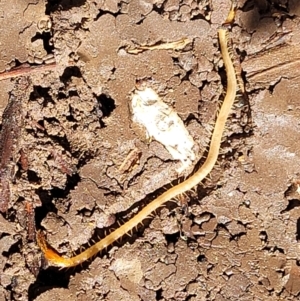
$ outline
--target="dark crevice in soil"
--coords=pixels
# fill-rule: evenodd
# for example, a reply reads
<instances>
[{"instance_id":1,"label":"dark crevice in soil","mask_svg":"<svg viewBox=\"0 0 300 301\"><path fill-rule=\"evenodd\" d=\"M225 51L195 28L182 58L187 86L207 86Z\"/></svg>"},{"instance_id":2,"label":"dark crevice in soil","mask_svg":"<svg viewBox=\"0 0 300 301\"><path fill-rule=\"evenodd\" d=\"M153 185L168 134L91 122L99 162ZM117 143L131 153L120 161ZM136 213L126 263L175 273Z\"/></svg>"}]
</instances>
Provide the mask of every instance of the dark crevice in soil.
<instances>
[{"instance_id":1,"label":"dark crevice in soil","mask_svg":"<svg viewBox=\"0 0 300 301\"><path fill-rule=\"evenodd\" d=\"M46 217L49 212L52 212L57 213L57 210L52 202L42 202L42 206L35 208L35 222L38 230L39 229L41 228L40 224L41 225L42 220Z\"/></svg>"},{"instance_id":2,"label":"dark crevice in soil","mask_svg":"<svg viewBox=\"0 0 300 301\"><path fill-rule=\"evenodd\" d=\"M61 77L60 75L60 80L66 85L71 78L73 76L79 78L83 77L82 76L80 69L76 66L70 66L65 69Z\"/></svg>"},{"instance_id":3,"label":"dark crevice in soil","mask_svg":"<svg viewBox=\"0 0 300 301\"><path fill-rule=\"evenodd\" d=\"M46 5L46 12L45 10L46 15L50 15L50 13L54 12L57 10L68 10L72 8L73 7L78 7L82 6L86 4L86 0L48 0L48 2Z\"/></svg>"},{"instance_id":4,"label":"dark crevice in soil","mask_svg":"<svg viewBox=\"0 0 300 301\"><path fill-rule=\"evenodd\" d=\"M284 248L283 250L282 248L275 246L267 246L261 249L264 250L271 254L279 253L281 254L285 254Z\"/></svg>"},{"instance_id":5,"label":"dark crevice in soil","mask_svg":"<svg viewBox=\"0 0 300 301\"><path fill-rule=\"evenodd\" d=\"M284 213L292 210L298 207L300 207L300 200L298 199L292 199L287 202L289 202L286 208L287 209L285 209L280 213Z\"/></svg>"},{"instance_id":6,"label":"dark crevice in soil","mask_svg":"<svg viewBox=\"0 0 300 301\"><path fill-rule=\"evenodd\" d=\"M115 100L113 99L109 96L105 94L102 94L96 98L103 115L103 117L109 117L114 110L116 109Z\"/></svg>"},{"instance_id":7,"label":"dark crevice in soil","mask_svg":"<svg viewBox=\"0 0 300 301\"><path fill-rule=\"evenodd\" d=\"M184 71L187 73L181 78L181 83L184 81L189 81L189 78L191 74L192 74L194 70L192 69L188 71Z\"/></svg>"},{"instance_id":8,"label":"dark crevice in soil","mask_svg":"<svg viewBox=\"0 0 300 301\"><path fill-rule=\"evenodd\" d=\"M56 269L49 269L45 270L40 270L40 271L36 280L33 284L31 284L28 290L28 301L32 301L44 292L48 291L49 289L57 287L58 288L68 288L70 278L72 271L71 269L70 271L62 270L60 271Z\"/></svg>"},{"instance_id":9,"label":"dark crevice in soil","mask_svg":"<svg viewBox=\"0 0 300 301\"><path fill-rule=\"evenodd\" d=\"M252 11L256 6L260 15L260 19L267 18L273 18L274 20L274 15L275 10L277 14L278 15L282 18L290 17L285 14L288 14L289 12L288 2L287 5L280 3L280 1L267 0L267 1L259 1L247 0L241 10L244 12L248 12ZM256 19L249 19L247 25L248 28L258 28L260 27L260 23L259 21L258 23Z\"/></svg>"},{"instance_id":10,"label":"dark crevice in soil","mask_svg":"<svg viewBox=\"0 0 300 301\"><path fill-rule=\"evenodd\" d=\"M190 19L193 20L202 20L207 21L206 17L204 16L206 15L200 14L194 16Z\"/></svg>"},{"instance_id":11,"label":"dark crevice in soil","mask_svg":"<svg viewBox=\"0 0 300 301\"><path fill-rule=\"evenodd\" d=\"M20 252L22 245L21 239L19 239L14 243L13 243L7 252L5 250L2 254L4 255L2 256L8 257L15 253L20 253Z\"/></svg>"},{"instance_id":12,"label":"dark crevice in soil","mask_svg":"<svg viewBox=\"0 0 300 301\"><path fill-rule=\"evenodd\" d=\"M242 11L245 12L247 12L253 10L255 6L255 4L253 0L248 0L248 2L247 0L242 8Z\"/></svg>"},{"instance_id":13,"label":"dark crevice in soil","mask_svg":"<svg viewBox=\"0 0 300 301\"><path fill-rule=\"evenodd\" d=\"M140 20L141 21L136 22L136 25L142 25L145 19L145 17Z\"/></svg>"},{"instance_id":14,"label":"dark crevice in soil","mask_svg":"<svg viewBox=\"0 0 300 301\"><path fill-rule=\"evenodd\" d=\"M42 97L44 99L43 104L44 107L47 106L48 103L55 104L55 103L52 98L50 94L49 95L50 88L46 88L39 86L33 86L33 90L30 95L30 101L36 101L37 99Z\"/></svg>"},{"instance_id":15,"label":"dark crevice in soil","mask_svg":"<svg viewBox=\"0 0 300 301\"><path fill-rule=\"evenodd\" d=\"M63 91L59 91L57 95L57 100L63 100L67 98L67 96ZM69 93L70 95L71 90ZM76 91L71 91L74 92Z\"/></svg>"},{"instance_id":16,"label":"dark crevice in soil","mask_svg":"<svg viewBox=\"0 0 300 301\"><path fill-rule=\"evenodd\" d=\"M62 147L63 149L67 151L73 155L72 152L70 144L68 140L65 136L63 137L53 136L49 135L48 137L56 144L56 143ZM59 121L57 119L53 118L44 118L50 123L55 124L59 124Z\"/></svg>"},{"instance_id":17,"label":"dark crevice in soil","mask_svg":"<svg viewBox=\"0 0 300 301\"><path fill-rule=\"evenodd\" d=\"M167 244L170 244L171 243L175 245L178 241L180 238L180 233L176 233L174 234L165 234L165 238L167 242Z\"/></svg>"},{"instance_id":18,"label":"dark crevice in soil","mask_svg":"<svg viewBox=\"0 0 300 301\"><path fill-rule=\"evenodd\" d=\"M13 208L9 208L7 212L6 217L5 217L9 222L14 223L18 221L17 217L17 213L15 209ZM16 203L20 203L24 202L24 198L22 197L18 197L17 201L16 202Z\"/></svg>"},{"instance_id":19,"label":"dark crevice in soil","mask_svg":"<svg viewBox=\"0 0 300 301\"><path fill-rule=\"evenodd\" d=\"M275 84L269 85L268 89L271 95L273 94L276 87L281 81L281 77L280 79L277 79L279 80L274 83Z\"/></svg>"},{"instance_id":20,"label":"dark crevice in soil","mask_svg":"<svg viewBox=\"0 0 300 301\"><path fill-rule=\"evenodd\" d=\"M162 289L158 289L156 292L156 300L162 300L163 299L162 292L163 294L163 290Z\"/></svg>"},{"instance_id":21,"label":"dark crevice in soil","mask_svg":"<svg viewBox=\"0 0 300 301\"><path fill-rule=\"evenodd\" d=\"M174 65L177 66L177 65L181 67L182 68L180 64L179 59L176 57L172 56L172 60Z\"/></svg>"},{"instance_id":22,"label":"dark crevice in soil","mask_svg":"<svg viewBox=\"0 0 300 301\"><path fill-rule=\"evenodd\" d=\"M157 12L160 16L161 15L164 13L164 9L163 6L158 7L157 5L153 5L153 11Z\"/></svg>"},{"instance_id":23,"label":"dark crevice in soil","mask_svg":"<svg viewBox=\"0 0 300 301\"><path fill-rule=\"evenodd\" d=\"M285 254L286 253L284 249L276 246L274 248L274 253L277 252L279 252L281 254Z\"/></svg>"},{"instance_id":24,"label":"dark crevice in soil","mask_svg":"<svg viewBox=\"0 0 300 301\"><path fill-rule=\"evenodd\" d=\"M219 68L217 72L219 73L221 80L222 85L226 90L227 84L227 76L224 64L223 66Z\"/></svg>"},{"instance_id":25,"label":"dark crevice in soil","mask_svg":"<svg viewBox=\"0 0 300 301\"><path fill-rule=\"evenodd\" d=\"M38 189L37 188L36 193L39 197L42 203L42 207L38 207L38 208L42 208L44 206L49 212L51 211L56 212L56 210L54 204L53 205L52 201L54 197L53 194L55 194L55 189L51 190L52 191L42 189Z\"/></svg>"},{"instance_id":26,"label":"dark crevice in soil","mask_svg":"<svg viewBox=\"0 0 300 301\"><path fill-rule=\"evenodd\" d=\"M68 196L71 190L73 190L78 184L81 180L81 179L78 173L75 173L71 175L67 175L67 181L65 189L61 189L57 188L56 189L52 189L53 193L52 192L53 197L58 198L64 198Z\"/></svg>"},{"instance_id":27,"label":"dark crevice in soil","mask_svg":"<svg viewBox=\"0 0 300 301\"><path fill-rule=\"evenodd\" d=\"M43 41L43 45L45 50L46 50L48 54L50 54L54 52L54 45L52 45L50 41L51 41L52 37L51 33L49 32L45 32L41 33L36 33L36 34L33 38L32 36L31 42L33 42L40 39Z\"/></svg>"},{"instance_id":28,"label":"dark crevice in soil","mask_svg":"<svg viewBox=\"0 0 300 301\"><path fill-rule=\"evenodd\" d=\"M233 235L231 235L229 241L239 241L241 238L242 237L248 234L246 233L248 232L243 232Z\"/></svg>"},{"instance_id":29,"label":"dark crevice in soil","mask_svg":"<svg viewBox=\"0 0 300 301\"><path fill-rule=\"evenodd\" d=\"M296 228L296 240L299 241L300 239L300 218L297 219Z\"/></svg>"},{"instance_id":30,"label":"dark crevice in soil","mask_svg":"<svg viewBox=\"0 0 300 301\"><path fill-rule=\"evenodd\" d=\"M267 243L268 241L268 236L266 231L260 231L259 235L259 239L260 238L262 242Z\"/></svg>"},{"instance_id":31,"label":"dark crevice in soil","mask_svg":"<svg viewBox=\"0 0 300 301\"><path fill-rule=\"evenodd\" d=\"M38 176L36 172L31 170L28 170L27 173L27 178L30 183L34 183L37 184L41 183L41 181L42 179Z\"/></svg>"},{"instance_id":32,"label":"dark crevice in soil","mask_svg":"<svg viewBox=\"0 0 300 301\"><path fill-rule=\"evenodd\" d=\"M239 62L242 63L245 59L247 57L247 53L246 50L240 50L239 48L235 48L237 58L239 58ZM244 73L242 70L242 78L244 83L246 83L246 78Z\"/></svg>"},{"instance_id":33,"label":"dark crevice in soil","mask_svg":"<svg viewBox=\"0 0 300 301\"><path fill-rule=\"evenodd\" d=\"M17 68L23 64L17 59L14 59L14 68Z\"/></svg>"},{"instance_id":34,"label":"dark crevice in soil","mask_svg":"<svg viewBox=\"0 0 300 301\"><path fill-rule=\"evenodd\" d=\"M272 1L268 0L268 1L270 4L270 6L272 6L279 11L286 13L290 12L288 11L288 7L286 4L286 6L282 4L279 2L277 3L276 1Z\"/></svg>"},{"instance_id":35,"label":"dark crevice in soil","mask_svg":"<svg viewBox=\"0 0 300 301\"><path fill-rule=\"evenodd\" d=\"M203 199L213 191L214 191L216 187L214 186L205 186L205 189L202 185L198 185L196 188L196 195L194 198L193 196L191 197L189 202L190 206L194 204L199 204L199 202Z\"/></svg>"},{"instance_id":36,"label":"dark crevice in soil","mask_svg":"<svg viewBox=\"0 0 300 301\"><path fill-rule=\"evenodd\" d=\"M200 254L197 258L197 261L202 263L207 262L207 259L204 254Z\"/></svg>"},{"instance_id":37,"label":"dark crevice in soil","mask_svg":"<svg viewBox=\"0 0 300 301\"><path fill-rule=\"evenodd\" d=\"M94 21L96 21L101 17L105 15L111 15L115 17L116 17L120 14L119 12L115 13L111 12L112 11L103 10L99 10L99 12L95 18L94 17Z\"/></svg>"},{"instance_id":38,"label":"dark crevice in soil","mask_svg":"<svg viewBox=\"0 0 300 301\"><path fill-rule=\"evenodd\" d=\"M80 170L80 168L81 168L94 158L95 156L94 154L87 152L81 153L83 152L73 152L72 155L73 156L76 158L80 158L78 160L77 169Z\"/></svg>"},{"instance_id":39,"label":"dark crevice in soil","mask_svg":"<svg viewBox=\"0 0 300 301\"><path fill-rule=\"evenodd\" d=\"M51 191L48 190L39 189L35 192L39 197L42 203L42 206L36 208L35 211L35 218L36 224L39 228L41 222L46 216L49 212L52 212L57 213L57 209L52 201L55 199L63 199L67 198L71 190L72 190L77 186L80 181L80 178L78 174L74 174L71 176L67 175L67 183L65 189L53 188L52 187Z\"/></svg>"}]
</instances>

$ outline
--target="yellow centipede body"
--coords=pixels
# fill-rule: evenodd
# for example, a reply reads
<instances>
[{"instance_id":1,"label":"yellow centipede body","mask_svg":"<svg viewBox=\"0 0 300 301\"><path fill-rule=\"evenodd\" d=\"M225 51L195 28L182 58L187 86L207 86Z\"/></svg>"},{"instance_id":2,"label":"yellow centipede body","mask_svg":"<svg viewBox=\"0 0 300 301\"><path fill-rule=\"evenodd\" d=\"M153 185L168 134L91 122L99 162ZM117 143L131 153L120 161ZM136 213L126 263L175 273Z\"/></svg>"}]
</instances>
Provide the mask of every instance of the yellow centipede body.
<instances>
[{"instance_id":1,"label":"yellow centipede body","mask_svg":"<svg viewBox=\"0 0 300 301\"><path fill-rule=\"evenodd\" d=\"M235 71L228 48L228 31L225 27L218 30L218 35L222 57L224 62L227 78L227 90L225 98L219 112L212 135L206 160L197 172L181 183L172 187L161 195L156 198L131 219L114 231L78 255L70 258L65 258L61 256L52 248L47 243L43 234L38 231L37 241L49 265L63 268L67 268L79 265L91 258L99 252L105 249L114 242L135 228L160 207L172 199L192 189L196 186L211 172L217 161L222 140L222 136L225 128L225 124L227 120L235 100L237 88L237 81ZM233 21L232 13L233 7L227 20Z\"/></svg>"}]
</instances>

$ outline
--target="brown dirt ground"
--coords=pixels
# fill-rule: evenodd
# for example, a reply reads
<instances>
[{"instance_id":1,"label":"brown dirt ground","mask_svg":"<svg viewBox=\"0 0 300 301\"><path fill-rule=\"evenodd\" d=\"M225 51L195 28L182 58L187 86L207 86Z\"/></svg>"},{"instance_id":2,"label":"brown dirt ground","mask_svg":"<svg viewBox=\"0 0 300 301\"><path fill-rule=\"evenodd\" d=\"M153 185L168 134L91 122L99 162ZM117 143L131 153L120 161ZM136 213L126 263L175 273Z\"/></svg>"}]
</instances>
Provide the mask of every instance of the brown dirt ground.
<instances>
[{"instance_id":1,"label":"brown dirt ground","mask_svg":"<svg viewBox=\"0 0 300 301\"><path fill-rule=\"evenodd\" d=\"M1 169L2 185L9 181L10 196L8 211L0 216L0 300L179 300L298 300L300 293L300 262L298 258L300 234L300 196L297 186L300 181L299 119L300 71L300 4L298 0L240 0L235 23L232 32L235 56L241 59L249 102L240 96L229 121L218 165L207 180L188 196L189 206L169 204L137 231L81 267L69 270L45 269L41 267L41 255L34 240L34 226L46 230L49 242L62 254L70 254L105 233L105 229L117 228L117 222L127 220L171 183L176 184L178 162L174 162L166 150L157 142L148 143L132 126L128 104L137 79L152 78L157 91L177 110L200 149L198 159L202 157L218 104L224 95L224 69L218 46L217 30L227 16L230 0L60 0L12 0L0 2L0 72L20 66L19 75L27 69L23 64L38 65L57 61L51 72L38 69L24 77L5 79L1 74L0 106L2 113L9 102L17 101L22 107L21 113L12 106L12 112L1 128L13 131L14 148L1 136ZM164 50L146 51L137 55L128 54L125 47L137 45L152 45L161 41L175 41L185 37L191 39L191 45L180 51ZM139 162L130 172L118 170L130 152L136 147L141 155ZM13 157L17 168L3 158L6 151Z\"/></svg>"}]
</instances>

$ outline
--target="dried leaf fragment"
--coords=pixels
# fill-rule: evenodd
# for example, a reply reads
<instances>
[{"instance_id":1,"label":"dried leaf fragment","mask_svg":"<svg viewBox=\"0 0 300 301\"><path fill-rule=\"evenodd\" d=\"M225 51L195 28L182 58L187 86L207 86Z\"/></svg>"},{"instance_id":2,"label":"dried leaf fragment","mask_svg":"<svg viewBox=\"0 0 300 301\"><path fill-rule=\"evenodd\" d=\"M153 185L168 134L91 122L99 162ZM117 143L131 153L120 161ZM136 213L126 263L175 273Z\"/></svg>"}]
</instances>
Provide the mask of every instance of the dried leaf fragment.
<instances>
[{"instance_id":1,"label":"dried leaf fragment","mask_svg":"<svg viewBox=\"0 0 300 301\"><path fill-rule=\"evenodd\" d=\"M6 212L7 210L11 195L10 185L13 178L15 174L15 167L17 159L17 155L19 151L19 141L21 133L22 121L23 123L22 108L21 102L13 95L11 95L7 106L3 114L2 121L2 129L0 135L0 212Z\"/></svg>"},{"instance_id":2,"label":"dried leaf fragment","mask_svg":"<svg viewBox=\"0 0 300 301\"><path fill-rule=\"evenodd\" d=\"M193 43L191 42L193 41L188 38L183 38L179 40L172 42L160 42L154 45L148 46L150 45L138 46L134 47L136 48L127 49L127 52L130 54L137 54L147 50L181 50L185 48L188 44Z\"/></svg>"}]
</instances>

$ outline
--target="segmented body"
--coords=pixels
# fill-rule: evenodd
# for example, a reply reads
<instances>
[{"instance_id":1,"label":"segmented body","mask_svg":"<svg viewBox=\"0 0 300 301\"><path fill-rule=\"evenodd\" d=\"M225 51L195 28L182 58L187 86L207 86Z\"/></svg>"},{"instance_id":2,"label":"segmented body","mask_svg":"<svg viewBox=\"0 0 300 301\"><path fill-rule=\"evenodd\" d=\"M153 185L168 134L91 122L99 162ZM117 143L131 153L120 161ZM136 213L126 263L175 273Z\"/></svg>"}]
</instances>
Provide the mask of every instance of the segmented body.
<instances>
[{"instance_id":1,"label":"segmented body","mask_svg":"<svg viewBox=\"0 0 300 301\"><path fill-rule=\"evenodd\" d=\"M171 188L155 199L145 207L136 215L124 224L101 240L78 255L70 258L65 258L61 256L53 249L47 243L43 234L39 232L37 237L38 243L49 265L64 268L72 267L80 264L92 257L135 228L160 207L170 200L190 190L201 182L211 171L216 163L219 153L223 133L225 128L225 124L228 118L236 96L237 85L237 81L234 68L228 48L228 32L226 28L222 28L218 30L219 40L222 56L226 70L227 78L227 92L224 100L219 112L212 135L207 157L205 161L198 171L181 183Z\"/></svg>"}]
</instances>

